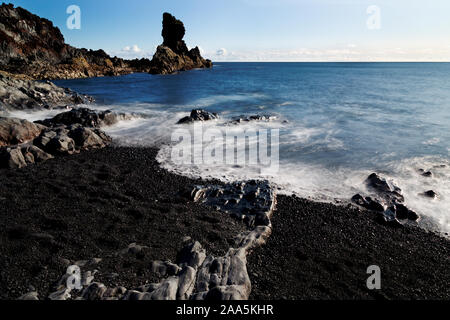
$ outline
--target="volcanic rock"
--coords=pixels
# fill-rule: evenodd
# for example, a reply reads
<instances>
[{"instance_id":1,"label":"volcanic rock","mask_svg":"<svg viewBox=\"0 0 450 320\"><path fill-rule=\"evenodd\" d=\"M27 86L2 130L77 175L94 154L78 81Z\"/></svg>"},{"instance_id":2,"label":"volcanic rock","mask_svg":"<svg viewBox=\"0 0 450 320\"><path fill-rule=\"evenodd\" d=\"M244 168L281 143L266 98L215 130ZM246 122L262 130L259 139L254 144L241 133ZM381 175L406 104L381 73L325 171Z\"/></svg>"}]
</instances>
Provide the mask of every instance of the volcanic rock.
<instances>
[{"instance_id":1,"label":"volcanic rock","mask_svg":"<svg viewBox=\"0 0 450 320\"><path fill-rule=\"evenodd\" d=\"M213 113L200 109L194 109L193 111L192 109L190 116L185 117L179 120L177 124L182 124L191 123L195 121L207 121L212 120L219 119L219 117L217 113Z\"/></svg>"},{"instance_id":2,"label":"volcanic rock","mask_svg":"<svg viewBox=\"0 0 450 320\"><path fill-rule=\"evenodd\" d=\"M75 124L80 124L87 127L98 128L102 126L107 126L112 125L116 123L120 120L127 120L131 118L131 115L121 114L115 113L109 110L105 111L97 112L87 108L76 108L71 110L57 115L51 119L47 119L42 121L35 121L48 127L53 126L63 125L67 126Z\"/></svg>"},{"instance_id":3,"label":"volcanic rock","mask_svg":"<svg viewBox=\"0 0 450 320\"><path fill-rule=\"evenodd\" d=\"M205 60L201 55L198 46L190 50L189 51L183 39L185 32L185 28L182 22L170 14L165 12L163 15L163 31L162 29L163 44L158 47L150 64L150 74L170 74L182 71L190 70L196 68L211 68L213 63L209 60Z\"/></svg>"},{"instance_id":4,"label":"volcanic rock","mask_svg":"<svg viewBox=\"0 0 450 320\"><path fill-rule=\"evenodd\" d=\"M45 127L42 125L33 123L26 120L19 119L15 118L10 118L0 117L0 146L7 146L20 144L32 140L38 136Z\"/></svg>"},{"instance_id":5,"label":"volcanic rock","mask_svg":"<svg viewBox=\"0 0 450 320\"><path fill-rule=\"evenodd\" d=\"M78 49L66 44L63 36L59 29L49 20L39 17L20 7L15 8L13 4L1 4L0 9L0 69L16 74L24 74L34 79L64 79L119 75L135 72L148 72L150 64L148 59L129 61L115 57L111 57L102 50L96 50Z\"/></svg>"},{"instance_id":6,"label":"volcanic rock","mask_svg":"<svg viewBox=\"0 0 450 320\"><path fill-rule=\"evenodd\" d=\"M20 110L45 108L47 109L69 105L73 105L92 102L93 98L86 96L77 94L69 89L59 87L48 81L44 82L35 81L24 79L18 79L9 73L0 72L0 113L5 111L18 109Z\"/></svg>"}]
</instances>

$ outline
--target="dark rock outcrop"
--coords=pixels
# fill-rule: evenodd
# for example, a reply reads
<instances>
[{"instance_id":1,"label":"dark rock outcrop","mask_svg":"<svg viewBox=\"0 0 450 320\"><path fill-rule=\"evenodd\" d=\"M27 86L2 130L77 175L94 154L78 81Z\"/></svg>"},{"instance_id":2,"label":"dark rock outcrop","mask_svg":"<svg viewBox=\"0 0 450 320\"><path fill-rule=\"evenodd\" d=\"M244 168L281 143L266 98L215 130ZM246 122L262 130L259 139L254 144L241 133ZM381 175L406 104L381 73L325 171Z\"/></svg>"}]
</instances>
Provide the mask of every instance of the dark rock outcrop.
<instances>
[{"instance_id":1,"label":"dark rock outcrop","mask_svg":"<svg viewBox=\"0 0 450 320\"><path fill-rule=\"evenodd\" d=\"M211 68L213 63L209 60L205 60L201 55L198 46L190 50L189 51L183 39L185 32L185 28L182 22L170 14L165 12L163 15L163 31L162 29L163 44L158 47L150 64L150 74L171 74L180 71L184 71L199 68Z\"/></svg>"},{"instance_id":2,"label":"dark rock outcrop","mask_svg":"<svg viewBox=\"0 0 450 320\"><path fill-rule=\"evenodd\" d=\"M213 113L200 109L194 109L193 111L192 109L190 116L187 116L179 120L177 124L182 124L191 123L197 121L207 121L212 120L219 119L219 117L217 113Z\"/></svg>"},{"instance_id":3,"label":"dark rock outcrop","mask_svg":"<svg viewBox=\"0 0 450 320\"><path fill-rule=\"evenodd\" d=\"M400 227L401 225L398 219L415 221L419 219L419 215L415 212L407 207L403 204L404 200L401 189L375 173L372 173L365 181L368 188L371 191L376 195L376 198L370 197L365 197L359 194L352 197L352 202L368 210L373 211L378 213L378 221L383 224L391 225L395 227Z\"/></svg>"},{"instance_id":4,"label":"dark rock outcrop","mask_svg":"<svg viewBox=\"0 0 450 320\"><path fill-rule=\"evenodd\" d=\"M102 50L91 50L75 48L65 43L64 37L60 31L51 21L39 17L20 7L15 7L11 4L1 4L0 9L0 69L16 74L24 74L34 79L64 79L119 75L135 72L148 72L150 64L148 59L129 61L115 57L111 57Z\"/></svg>"},{"instance_id":5,"label":"dark rock outcrop","mask_svg":"<svg viewBox=\"0 0 450 320\"><path fill-rule=\"evenodd\" d=\"M59 87L49 81L43 82L14 78L12 75L4 73L0 73L0 112L17 109L22 110L30 109L47 108L47 109L70 105L75 105L85 103L89 103L94 100L90 97L78 94L69 89Z\"/></svg>"},{"instance_id":6,"label":"dark rock outcrop","mask_svg":"<svg viewBox=\"0 0 450 320\"><path fill-rule=\"evenodd\" d=\"M109 110L105 111L97 112L87 108L76 108L71 110L57 115L51 119L48 119L40 121L35 122L47 126L55 126L62 125L69 126L75 124L79 124L83 126L89 127L98 128L102 126L107 126L112 125L116 123L120 120L126 120L131 118L132 116L120 113L115 113Z\"/></svg>"},{"instance_id":7,"label":"dark rock outcrop","mask_svg":"<svg viewBox=\"0 0 450 320\"><path fill-rule=\"evenodd\" d=\"M387 180L381 177L377 173L373 173L367 178L366 182L367 186L378 194L387 201L392 201L403 202L404 198L401 193L401 189L393 184L388 183Z\"/></svg>"},{"instance_id":8,"label":"dark rock outcrop","mask_svg":"<svg viewBox=\"0 0 450 320\"><path fill-rule=\"evenodd\" d=\"M112 140L106 133L99 129L100 126L112 124L127 115L118 115L109 111L97 113L89 109L83 108L63 113L50 120L44 121L46 125L34 123L23 120L12 118L0 118L0 168L22 168L30 164L46 161L58 155L68 155L78 153L81 151L94 149L103 148L110 144Z\"/></svg>"}]
</instances>

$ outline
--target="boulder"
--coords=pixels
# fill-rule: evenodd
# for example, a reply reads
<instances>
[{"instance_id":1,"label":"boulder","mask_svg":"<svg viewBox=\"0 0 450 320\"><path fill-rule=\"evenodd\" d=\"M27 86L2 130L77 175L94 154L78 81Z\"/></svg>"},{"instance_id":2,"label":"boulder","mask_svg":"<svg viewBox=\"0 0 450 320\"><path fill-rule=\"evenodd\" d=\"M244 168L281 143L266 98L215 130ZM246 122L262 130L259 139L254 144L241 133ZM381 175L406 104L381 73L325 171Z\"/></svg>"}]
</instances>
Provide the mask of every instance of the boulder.
<instances>
[{"instance_id":1,"label":"boulder","mask_svg":"<svg viewBox=\"0 0 450 320\"><path fill-rule=\"evenodd\" d=\"M197 121L206 121L219 119L219 117L217 113L213 113L200 109L194 109L193 111L192 109L190 116L185 117L179 120L177 124L182 124L191 123Z\"/></svg>"},{"instance_id":2,"label":"boulder","mask_svg":"<svg viewBox=\"0 0 450 320\"><path fill-rule=\"evenodd\" d=\"M404 205L402 204L396 204L395 207L395 213L397 218L402 220L406 219L410 220L415 221L419 219L419 215L415 212L412 210L411 210Z\"/></svg>"},{"instance_id":3,"label":"boulder","mask_svg":"<svg viewBox=\"0 0 450 320\"><path fill-rule=\"evenodd\" d=\"M22 153L20 148L12 148L2 147L4 148L0 148L0 168L10 168L8 169L17 168L22 168L27 166L27 163Z\"/></svg>"},{"instance_id":4,"label":"boulder","mask_svg":"<svg viewBox=\"0 0 450 320\"><path fill-rule=\"evenodd\" d=\"M403 202L404 198L401 193L401 189L393 184L388 183L387 180L381 177L377 173L373 173L367 178L366 182L367 186L374 191L381 197L388 201L394 200L398 202Z\"/></svg>"},{"instance_id":5,"label":"boulder","mask_svg":"<svg viewBox=\"0 0 450 320\"><path fill-rule=\"evenodd\" d=\"M70 131L63 127L59 127L57 128L47 129L42 132L40 136L36 138L33 142L34 145L49 153L53 155L62 154L73 154L77 151L75 141L67 135Z\"/></svg>"},{"instance_id":6,"label":"boulder","mask_svg":"<svg viewBox=\"0 0 450 320\"><path fill-rule=\"evenodd\" d=\"M20 144L32 140L36 137L40 135L41 131L45 128L43 125L33 123L26 120L14 118L10 118L0 117L0 146L7 146Z\"/></svg>"},{"instance_id":7,"label":"boulder","mask_svg":"<svg viewBox=\"0 0 450 320\"><path fill-rule=\"evenodd\" d=\"M26 158L28 154L29 155L32 155L28 157L32 157L34 161L31 163L38 163L46 161L50 159L55 158L52 155L45 152L39 148L33 145L28 145L23 147L22 147L21 151Z\"/></svg>"},{"instance_id":8,"label":"boulder","mask_svg":"<svg viewBox=\"0 0 450 320\"><path fill-rule=\"evenodd\" d=\"M386 211L383 205L380 201L376 199L372 199L371 197L365 197L365 198L359 194L356 194L356 195L352 197L352 201L362 207L372 211L382 212Z\"/></svg>"},{"instance_id":9,"label":"boulder","mask_svg":"<svg viewBox=\"0 0 450 320\"><path fill-rule=\"evenodd\" d=\"M96 149L105 147L111 142L111 138L98 129L85 128L80 125L75 125L68 127L69 131L68 136L74 140L76 147L82 150Z\"/></svg>"},{"instance_id":10,"label":"boulder","mask_svg":"<svg viewBox=\"0 0 450 320\"><path fill-rule=\"evenodd\" d=\"M427 190L429 191L424 192L422 195L426 197L435 199L438 196L436 192L432 190Z\"/></svg>"}]
</instances>

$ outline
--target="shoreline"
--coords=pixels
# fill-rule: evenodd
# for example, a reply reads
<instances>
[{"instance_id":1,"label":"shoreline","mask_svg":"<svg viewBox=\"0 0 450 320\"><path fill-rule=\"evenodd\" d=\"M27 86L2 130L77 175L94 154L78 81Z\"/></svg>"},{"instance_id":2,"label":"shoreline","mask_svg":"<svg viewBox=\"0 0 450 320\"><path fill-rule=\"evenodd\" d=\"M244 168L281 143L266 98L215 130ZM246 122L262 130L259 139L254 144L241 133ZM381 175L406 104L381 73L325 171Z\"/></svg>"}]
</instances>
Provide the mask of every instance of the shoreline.
<instances>
[{"instance_id":1,"label":"shoreline","mask_svg":"<svg viewBox=\"0 0 450 320\"><path fill-rule=\"evenodd\" d=\"M4 187L0 189L0 199L5 210L1 225L2 233L2 270L8 270L2 274L1 289L2 299L15 299L27 293L30 286L37 290L41 299L49 295L54 284L64 272L67 262L103 257L103 262L94 268L101 270L94 276L106 284L130 288L165 278L150 270L154 260L175 261L185 236L199 241L209 255L222 256L238 233L249 230L244 223L206 205L175 197L183 189L200 184L223 183L189 178L173 174L161 168L155 158L158 149L114 146L70 156L58 157L41 164L13 170L0 170ZM398 229L377 223L373 213L353 208L322 203L281 195L272 217L272 234L264 245L253 250L248 257L247 267L251 282L250 299L435 299L448 298L450 294L444 285L449 279L444 270L449 261L450 247L447 239L410 226ZM372 256L381 260L396 275L386 292L371 293L363 286L367 277L362 263L369 263ZM118 257L113 254L132 244L152 248L141 250L137 256ZM320 289L308 287L308 281L298 283L300 279L312 279L317 271L323 283L315 283ZM422 281L421 294L406 287L413 278ZM410 277L398 276L402 269L412 273ZM347 276L345 285L340 277L343 270ZM23 252L19 258L10 253L18 251ZM332 280L331 274L339 275L336 283ZM422 268L418 277L415 266ZM303 276L296 279L295 274Z\"/></svg>"}]
</instances>

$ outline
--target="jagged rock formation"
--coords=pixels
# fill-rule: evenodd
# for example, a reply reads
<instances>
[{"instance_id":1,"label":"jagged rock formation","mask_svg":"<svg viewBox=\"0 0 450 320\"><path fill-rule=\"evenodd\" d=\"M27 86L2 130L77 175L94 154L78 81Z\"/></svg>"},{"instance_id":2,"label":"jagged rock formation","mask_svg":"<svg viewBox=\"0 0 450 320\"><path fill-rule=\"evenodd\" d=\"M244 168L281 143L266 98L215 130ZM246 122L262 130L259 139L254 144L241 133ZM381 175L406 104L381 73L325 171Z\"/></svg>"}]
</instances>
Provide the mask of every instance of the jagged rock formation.
<instances>
[{"instance_id":1,"label":"jagged rock formation","mask_svg":"<svg viewBox=\"0 0 450 320\"><path fill-rule=\"evenodd\" d=\"M20 7L14 8L13 4L1 4L0 9L0 69L16 74L24 74L34 79L64 79L119 75L135 72L148 72L150 64L149 59L134 60L130 61L115 57L111 57L102 50L96 50L78 49L66 44L63 36L60 31L51 21L37 16Z\"/></svg>"},{"instance_id":2,"label":"jagged rock formation","mask_svg":"<svg viewBox=\"0 0 450 320\"><path fill-rule=\"evenodd\" d=\"M359 194L354 195L351 200L354 203L366 209L377 213L378 221L383 224L387 224L396 227L401 227L402 225L399 220L403 220L416 221L420 218L418 214L404 205L405 200L401 189L392 182L383 178L376 173L372 173L366 180L365 182L369 191L372 193L373 197L369 196L365 197Z\"/></svg>"},{"instance_id":3,"label":"jagged rock formation","mask_svg":"<svg viewBox=\"0 0 450 320\"><path fill-rule=\"evenodd\" d=\"M180 71L190 70L196 68L211 68L213 63L209 60L205 60L201 55L198 46L190 50L189 51L183 39L185 32L184 24L169 13L163 13L163 25L162 36L164 40L162 45L158 46L157 50L150 64L150 74L171 74Z\"/></svg>"},{"instance_id":4,"label":"jagged rock formation","mask_svg":"<svg viewBox=\"0 0 450 320\"><path fill-rule=\"evenodd\" d=\"M108 111L96 112L86 108L80 108L59 114L53 118L34 123L24 120L13 118L4 118L0 117L0 168L22 168L28 165L49 160L55 156L79 153L80 151L103 148L110 144L112 140L100 127L114 124L121 120L129 119L130 116L123 114L119 114Z\"/></svg>"}]
</instances>

